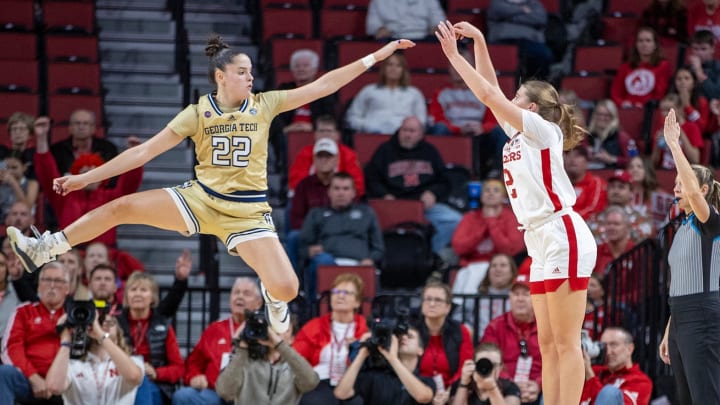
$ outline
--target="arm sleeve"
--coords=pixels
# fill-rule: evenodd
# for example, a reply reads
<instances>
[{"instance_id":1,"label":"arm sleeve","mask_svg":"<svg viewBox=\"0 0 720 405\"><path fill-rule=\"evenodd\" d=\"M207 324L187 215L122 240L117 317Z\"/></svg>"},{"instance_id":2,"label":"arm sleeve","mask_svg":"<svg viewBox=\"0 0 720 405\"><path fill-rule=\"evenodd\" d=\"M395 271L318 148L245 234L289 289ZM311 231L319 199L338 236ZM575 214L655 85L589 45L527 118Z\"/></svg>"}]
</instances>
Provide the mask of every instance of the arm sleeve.
<instances>
[{"instance_id":1,"label":"arm sleeve","mask_svg":"<svg viewBox=\"0 0 720 405\"><path fill-rule=\"evenodd\" d=\"M187 106L184 110L177 114L167 125L172 131L181 136L186 137L190 137L197 132L199 124L197 113L197 104L192 104Z\"/></svg>"},{"instance_id":2,"label":"arm sleeve","mask_svg":"<svg viewBox=\"0 0 720 405\"><path fill-rule=\"evenodd\" d=\"M281 342L277 347L277 349L280 353L281 357L286 361L293 372L295 387L299 392L303 393L311 391L319 384L319 378L317 374L313 369L305 358L304 358L291 347L284 342Z\"/></svg>"},{"instance_id":3,"label":"arm sleeve","mask_svg":"<svg viewBox=\"0 0 720 405\"><path fill-rule=\"evenodd\" d=\"M289 169L288 177L289 189L294 190L302 179L308 176L312 162L312 148L302 148L298 153ZM289 156L288 158L294 158Z\"/></svg>"},{"instance_id":4,"label":"arm sleeve","mask_svg":"<svg viewBox=\"0 0 720 405\"><path fill-rule=\"evenodd\" d=\"M26 311L19 309L24 307L20 308L13 313L7 323L5 332L3 338L2 360L4 364L11 365L19 369L27 379L38 371L29 360L26 355L26 332L30 327L27 321Z\"/></svg>"},{"instance_id":5,"label":"arm sleeve","mask_svg":"<svg viewBox=\"0 0 720 405\"><path fill-rule=\"evenodd\" d=\"M231 360L225 369L222 370L216 382L215 389L219 396L228 401L233 401L236 395L242 388L244 384L245 369L248 363L248 349L236 348Z\"/></svg>"},{"instance_id":6,"label":"arm sleeve","mask_svg":"<svg viewBox=\"0 0 720 405\"><path fill-rule=\"evenodd\" d=\"M157 381L171 383L177 383L183 378L184 372L184 363L179 348L174 330L171 326L169 326L166 341L166 355L168 363L166 366L159 367L156 369L157 375Z\"/></svg>"},{"instance_id":7,"label":"arm sleeve","mask_svg":"<svg viewBox=\"0 0 720 405\"><path fill-rule=\"evenodd\" d=\"M166 317L170 318L174 317L180 305L188 288L188 280L180 280L175 277L172 287L159 303L156 309L158 313Z\"/></svg>"},{"instance_id":8,"label":"arm sleeve","mask_svg":"<svg viewBox=\"0 0 720 405\"><path fill-rule=\"evenodd\" d=\"M299 331L296 336L292 346L294 350L309 362L312 361L312 354L314 350L315 345L313 344L312 339L307 332L309 325L313 325L314 321L312 320L305 324Z\"/></svg>"},{"instance_id":9,"label":"arm sleeve","mask_svg":"<svg viewBox=\"0 0 720 405\"><path fill-rule=\"evenodd\" d=\"M190 380L196 376L205 374L205 370L209 362L206 351L205 351L208 346L208 341L207 334L203 333L189 356L187 357L185 370L184 381L183 381L186 386L190 386Z\"/></svg>"},{"instance_id":10,"label":"arm sleeve","mask_svg":"<svg viewBox=\"0 0 720 405\"><path fill-rule=\"evenodd\" d=\"M545 120L536 113L526 110L522 110L523 132L523 136L532 144L540 148L542 148L557 144L562 142L562 132L558 126Z\"/></svg>"},{"instance_id":11,"label":"arm sleeve","mask_svg":"<svg viewBox=\"0 0 720 405\"><path fill-rule=\"evenodd\" d=\"M54 178L60 177L60 173L57 166L54 156L49 152L44 153L35 153L33 160L35 171L40 188L50 204L57 216L61 214L64 203L64 201L61 195L56 193L53 189L52 183Z\"/></svg>"},{"instance_id":12,"label":"arm sleeve","mask_svg":"<svg viewBox=\"0 0 720 405\"><path fill-rule=\"evenodd\" d=\"M472 211L464 215L453 233L451 245L456 254L460 256L464 256L472 254L476 249L478 245L485 237L488 231L487 221L481 220L475 220L476 213Z\"/></svg>"}]
</instances>

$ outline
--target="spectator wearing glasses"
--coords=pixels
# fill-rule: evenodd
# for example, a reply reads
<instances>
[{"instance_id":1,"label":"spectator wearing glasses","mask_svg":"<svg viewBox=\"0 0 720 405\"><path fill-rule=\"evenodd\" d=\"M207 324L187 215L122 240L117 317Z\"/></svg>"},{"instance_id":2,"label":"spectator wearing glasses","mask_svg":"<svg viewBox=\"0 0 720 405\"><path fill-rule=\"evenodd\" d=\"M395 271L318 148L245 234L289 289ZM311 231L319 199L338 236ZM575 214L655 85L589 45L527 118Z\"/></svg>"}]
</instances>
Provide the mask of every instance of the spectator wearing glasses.
<instances>
[{"instance_id":1,"label":"spectator wearing glasses","mask_svg":"<svg viewBox=\"0 0 720 405\"><path fill-rule=\"evenodd\" d=\"M368 329L366 319L356 312L363 303L364 285L363 281L358 275L351 273L344 273L337 276L332 284L330 300L330 313L320 316L309 321L298 331L293 344L293 348L308 361L320 378L320 384L312 391L305 394L301 400L300 404L310 405L319 404L328 405L337 404L338 400L333 395L333 390L346 370L348 361L349 344L360 338Z\"/></svg>"},{"instance_id":2,"label":"spectator wearing glasses","mask_svg":"<svg viewBox=\"0 0 720 405\"><path fill-rule=\"evenodd\" d=\"M72 112L69 119L69 136L65 139L57 142L51 145L50 150L56 163L58 171L63 175L70 172L70 168L77 157L85 154L96 153L106 162L115 157L118 153L117 147L111 142L96 135L96 119L95 114L90 110L79 109Z\"/></svg>"},{"instance_id":3,"label":"spectator wearing glasses","mask_svg":"<svg viewBox=\"0 0 720 405\"><path fill-rule=\"evenodd\" d=\"M501 349L505 366L501 376L513 380L521 390L521 403L526 404L537 404L539 399L542 385L542 361L539 347L537 325L534 315L530 294L529 273L520 273L511 287L510 296L510 311L492 320L487 327L481 340L482 343L494 343Z\"/></svg>"},{"instance_id":4,"label":"spectator wearing glasses","mask_svg":"<svg viewBox=\"0 0 720 405\"><path fill-rule=\"evenodd\" d=\"M40 270L38 290L39 302L22 304L18 307L8 323L2 341L2 365L0 365L0 404L14 404L15 400L28 401L37 400L39 404L62 404L61 396L53 396L47 385L45 378L54 358L60 347L60 340L56 331L56 323L64 313L63 305L69 292L70 275L60 262L50 262Z\"/></svg>"},{"instance_id":5,"label":"spectator wearing glasses","mask_svg":"<svg viewBox=\"0 0 720 405\"><path fill-rule=\"evenodd\" d=\"M512 381L500 376L504 364L502 360L502 353L497 345L490 343L481 343L475 348L474 360L466 360L463 366L461 380L454 398L452 405L519 405L521 395L519 387ZM482 375L477 372L476 363L482 359L490 360L492 367L490 372Z\"/></svg>"},{"instance_id":6,"label":"spectator wearing glasses","mask_svg":"<svg viewBox=\"0 0 720 405\"><path fill-rule=\"evenodd\" d=\"M472 342L469 330L465 326L449 317L452 301L452 294L449 286L443 283L435 281L430 281L424 287L422 293L421 322L419 322L418 329L424 351L420 360L419 368L421 376L430 377L441 376L445 387L449 387L460 379L463 363L467 360L472 358ZM438 391L442 391L442 387L438 387Z\"/></svg>"}]
</instances>

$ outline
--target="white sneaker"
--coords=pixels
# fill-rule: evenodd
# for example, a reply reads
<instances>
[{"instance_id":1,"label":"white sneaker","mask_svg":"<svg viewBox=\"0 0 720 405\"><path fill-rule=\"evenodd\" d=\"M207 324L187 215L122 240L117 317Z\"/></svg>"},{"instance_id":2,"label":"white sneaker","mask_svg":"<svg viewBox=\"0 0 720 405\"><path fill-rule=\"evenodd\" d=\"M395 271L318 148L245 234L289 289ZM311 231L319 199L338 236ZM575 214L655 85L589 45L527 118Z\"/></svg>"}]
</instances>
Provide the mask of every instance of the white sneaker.
<instances>
[{"instance_id":1,"label":"white sneaker","mask_svg":"<svg viewBox=\"0 0 720 405\"><path fill-rule=\"evenodd\" d=\"M280 301L273 301L269 296L267 291L262 282L260 284L263 298L265 302L265 314L268 320L270 326L276 333L281 334L287 331L289 328L290 321L289 310L287 303Z\"/></svg>"},{"instance_id":2,"label":"white sneaker","mask_svg":"<svg viewBox=\"0 0 720 405\"><path fill-rule=\"evenodd\" d=\"M54 257L50 255L51 244L47 242L51 239L49 231L41 236L34 226L31 228L35 234L35 237L27 237L16 227L11 226L6 229L7 235L10 239L10 245L27 272L31 273L35 271L44 264L54 260Z\"/></svg>"}]
</instances>

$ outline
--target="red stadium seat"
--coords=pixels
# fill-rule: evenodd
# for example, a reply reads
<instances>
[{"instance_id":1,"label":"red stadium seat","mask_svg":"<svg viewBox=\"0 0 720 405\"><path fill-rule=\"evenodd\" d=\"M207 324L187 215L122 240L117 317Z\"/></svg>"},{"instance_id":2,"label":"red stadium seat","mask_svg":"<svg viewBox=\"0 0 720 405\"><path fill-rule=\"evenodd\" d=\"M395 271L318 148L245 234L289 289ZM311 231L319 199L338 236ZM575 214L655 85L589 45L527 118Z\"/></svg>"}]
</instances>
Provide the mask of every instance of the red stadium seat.
<instances>
[{"instance_id":1,"label":"red stadium seat","mask_svg":"<svg viewBox=\"0 0 720 405\"><path fill-rule=\"evenodd\" d=\"M263 11L262 16L262 43L266 43L269 39L274 37L299 38L313 38L313 22L312 11L308 9L282 9L268 8Z\"/></svg>"},{"instance_id":2,"label":"red stadium seat","mask_svg":"<svg viewBox=\"0 0 720 405\"><path fill-rule=\"evenodd\" d=\"M0 32L0 60L12 60L16 61L20 60L33 61L37 59L37 38L35 34L14 32Z\"/></svg>"},{"instance_id":3,"label":"red stadium seat","mask_svg":"<svg viewBox=\"0 0 720 405\"><path fill-rule=\"evenodd\" d=\"M308 8L310 7L310 0L261 0L259 1L261 9L272 8L291 8L295 7Z\"/></svg>"},{"instance_id":4,"label":"red stadium seat","mask_svg":"<svg viewBox=\"0 0 720 405\"><path fill-rule=\"evenodd\" d=\"M412 71L441 72L446 72L448 68L449 63L440 46L437 42L417 42L415 47L404 54L408 64L408 68Z\"/></svg>"},{"instance_id":5,"label":"red stadium seat","mask_svg":"<svg viewBox=\"0 0 720 405\"><path fill-rule=\"evenodd\" d=\"M465 136L434 136L429 135L425 136L425 141L436 147L445 163L448 164L461 165L469 170L473 170L473 157L472 138Z\"/></svg>"},{"instance_id":6,"label":"red stadium seat","mask_svg":"<svg viewBox=\"0 0 720 405\"><path fill-rule=\"evenodd\" d=\"M338 91L339 101L342 108L344 108L348 106L350 100L355 97L360 90L367 85L378 81L378 73L374 72L367 72L353 80L344 86Z\"/></svg>"},{"instance_id":7,"label":"red stadium seat","mask_svg":"<svg viewBox=\"0 0 720 405\"><path fill-rule=\"evenodd\" d=\"M422 202L418 200L405 200L369 199L368 203L375 212L381 227L384 230L403 222L414 222L425 223L424 211L424 207Z\"/></svg>"},{"instance_id":8,"label":"red stadium seat","mask_svg":"<svg viewBox=\"0 0 720 405\"><path fill-rule=\"evenodd\" d=\"M363 280L364 286L364 295L365 299L362 305L362 313L367 317L371 316L371 312L372 300L376 293L376 287L377 283L375 270L374 266L343 266L321 265L317 269L317 292L321 294L331 289L333 282L338 275L345 273L352 273L356 274ZM320 311L321 315L327 311L328 305L320 305Z\"/></svg>"},{"instance_id":9,"label":"red stadium seat","mask_svg":"<svg viewBox=\"0 0 720 405\"><path fill-rule=\"evenodd\" d=\"M473 9L454 11L449 11L447 14L447 19L453 23L462 21L466 21L474 25L479 28L483 32L487 32L486 16L484 10L486 9L473 8Z\"/></svg>"},{"instance_id":10,"label":"red stadium seat","mask_svg":"<svg viewBox=\"0 0 720 405\"><path fill-rule=\"evenodd\" d=\"M11 115L16 112L24 112L31 115L36 116L38 115L39 107L39 98L37 94L17 93L4 93L2 96L2 101L0 104L0 122L6 122Z\"/></svg>"},{"instance_id":11,"label":"red stadium seat","mask_svg":"<svg viewBox=\"0 0 720 405\"><path fill-rule=\"evenodd\" d=\"M488 44L488 51L494 67L496 71L515 74L518 70L519 66L519 54L517 45L492 44Z\"/></svg>"},{"instance_id":12,"label":"red stadium seat","mask_svg":"<svg viewBox=\"0 0 720 405\"><path fill-rule=\"evenodd\" d=\"M667 59L670 65L671 72L675 72L677 68L679 62L680 49L680 45L676 43L671 44L661 44L661 55Z\"/></svg>"},{"instance_id":13,"label":"red stadium seat","mask_svg":"<svg viewBox=\"0 0 720 405\"><path fill-rule=\"evenodd\" d=\"M370 41L342 41L337 44L337 62L338 66L343 66L367 55L375 51L379 48L378 42Z\"/></svg>"},{"instance_id":14,"label":"red stadium seat","mask_svg":"<svg viewBox=\"0 0 720 405\"><path fill-rule=\"evenodd\" d=\"M78 32L91 34L95 32L95 2L81 2L63 1L61 2L43 2L43 13L45 26L46 30L54 32Z\"/></svg>"},{"instance_id":15,"label":"red stadium seat","mask_svg":"<svg viewBox=\"0 0 720 405\"><path fill-rule=\"evenodd\" d=\"M48 91L50 94L57 93L78 93L91 94L95 95L100 94L100 66L96 63L48 63Z\"/></svg>"},{"instance_id":16,"label":"red stadium seat","mask_svg":"<svg viewBox=\"0 0 720 405\"><path fill-rule=\"evenodd\" d=\"M56 123L67 123L72 112L78 109L86 109L95 113L97 123L99 127L103 121L103 105L101 96L77 95L50 95L48 98L48 105L49 115Z\"/></svg>"},{"instance_id":17,"label":"red stadium seat","mask_svg":"<svg viewBox=\"0 0 720 405\"><path fill-rule=\"evenodd\" d=\"M332 8L355 9L367 9L369 5L369 0L322 0L322 8Z\"/></svg>"},{"instance_id":18,"label":"red stadium seat","mask_svg":"<svg viewBox=\"0 0 720 405\"><path fill-rule=\"evenodd\" d=\"M386 141L390 140L390 134L384 134L356 133L353 138L354 149L357 155L360 165L364 166L369 162L378 146Z\"/></svg>"},{"instance_id":19,"label":"red stadium seat","mask_svg":"<svg viewBox=\"0 0 720 405\"><path fill-rule=\"evenodd\" d=\"M90 36L77 36L55 35L48 35L46 38L46 56L50 62L57 61L82 62L89 63L98 63L98 41L96 37Z\"/></svg>"},{"instance_id":20,"label":"red stadium seat","mask_svg":"<svg viewBox=\"0 0 720 405\"><path fill-rule=\"evenodd\" d=\"M608 42L618 43L623 47L625 55L627 55L628 51L634 45L638 24L638 18L632 17L617 17L607 16L602 18L603 27L603 39Z\"/></svg>"},{"instance_id":21,"label":"red stadium seat","mask_svg":"<svg viewBox=\"0 0 720 405\"><path fill-rule=\"evenodd\" d=\"M623 61L623 47L618 45L611 45L607 46L581 46L576 48L574 60L574 71L579 72L604 73L608 71L616 71Z\"/></svg>"},{"instance_id":22,"label":"red stadium seat","mask_svg":"<svg viewBox=\"0 0 720 405\"><path fill-rule=\"evenodd\" d=\"M320 37L326 39L341 37L345 39L358 38L363 38L367 37L365 28L366 12L364 9L331 9L325 8L320 11Z\"/></svg>"},{"instance_id":23,"label":"red stadium seat","mask_svg":"<svg viewBox=\"0 0 720 405\"><path fill-rule=\"evenodd\" d=\"M550 13L558 14L560 11L560 0L540 0L540 1L544 6L545 7L547 12Z\"/></svg>"},{"instance_id":24,"label":"red stadium seat","mask_svg":"<svg viewBox=\"0 0 720 405\"><path fill-rule=\"evenodd\" d=\"M314 144L314 132L291 132L287 134L288 152L287 154L289 162L287 163L293 163L295 160L299 151L306 146Z\"/></svg>"},{"instance_id":25,"label":"red stadium seat","mask_svg":"<svg viewBox=\"0 0 720 405\"><path fill-rule=\"evenodd\" d=\"M640 17L645 9L650 5L651 1L649 0L609 0L607 9L607 13L612 15L617 14L631 14Z\"/></svg>"},{"instance_id":26,"label":"red stadium seat","mask_svg":"<svg viewBox=\"0 0 720 405\"><path fill-rule=\"evenodd\" d=\"M610 79L604 75L589 75L587 76L567 76L562 78L560 88L574 90L581 100L590 101L595 101L607 98L609 94L609 89Z\"/></svg>"},{"instance_id":27,"label":"red stadium seat","mask_svg":"<svg viewBox=\"0 0 720 405\"><path fill-rule=\"evenodd\" d=\"M0 27L10 30L22 30L29 31L34 28L34 2L28 1L2 0L0 3L0 10L3 10L0 14Z\"/></svg>"},{"instance_id":28,"label":"red stadium seat","mask_svg":"<svg viewBox=\"0 0 720 405\"><path fill-rule=\"evenodd\" d=\"M507 98L511 99L514 98L518 85L518 80L515 75L507 74L497 76L499 86Z\"/></svg>"},{"instance_id":29,"label":"red stadium seat","mask_svg":"<svg viewBox=\"0 0 720 405\"><path fill-rule=\"evenodd\" d=\"M641 139L641 135L644 117L644 108L620 108L618 111L618 116L621 128L637 141L637 140Z\"/></svg>"},{"instance_id":30,"label":"red stadium seat","mask_svg":"<svg viewBox=\"0 0 720 405\"><path fill-rule=\"evenodd\" d=\"M448 0L447 5L447 9L448 13L459 12L463 12L472 11L476 13L481 10L487 9L491 1L492 0ZM457 21L449 20L454 23Z\"/></svg>"},{"instance_id":31,"label":"red stadium seat","mask_svg":"<svg viewBox=\"0 0 720 405\"><path fill-rule=\"evenodd\" d=\"M319 66L321 70L324 65L323 54L324 56L324 41L317 39L285 38L273 38L270 43L272 50L272 67L275 69L289 69L292 53L300 49L309 49L315 51L319 57Z\"/></svg>"},{"instance_id":32,"label":"red stadium seat","mask_svg":"<svg viewBox=\"0 0 720 405\"><path fill-rule=\"evenodd\" d=\"M35 61L0 61L0 90L21 91L36 93L38 89L38 63Z\"/></svg>"},{"instance_id":33,"label":"red stadium seat","mask_svg":"<svg viewBox=\"0 0 720 405\"><path fill-rule=\"evenodd\" d=\"M439 88L450 82L447 74L443 73L411 73L411 84L419 89L427 100L433 99L432 98Z\"/></svg>"}]
</instances>

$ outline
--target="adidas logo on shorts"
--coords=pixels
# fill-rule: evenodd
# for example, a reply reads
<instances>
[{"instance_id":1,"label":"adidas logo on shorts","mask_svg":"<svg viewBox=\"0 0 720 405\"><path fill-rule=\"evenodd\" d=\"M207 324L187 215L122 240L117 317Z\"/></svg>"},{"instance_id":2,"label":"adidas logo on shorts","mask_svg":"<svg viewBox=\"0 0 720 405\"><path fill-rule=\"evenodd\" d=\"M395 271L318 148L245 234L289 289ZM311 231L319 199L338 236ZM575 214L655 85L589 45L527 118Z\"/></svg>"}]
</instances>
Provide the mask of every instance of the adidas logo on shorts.
<instances>
[{"instance_id":1,"label":"adidas logo on shorts","mask_svg":"<svg viewBox=\"0 0 720 405\"><path fill-rule=\"evenodd\" d=\"M552 272L552 274L561 274L561 272L559 268L557 266Z\"/></svg>"}]
</instances>

